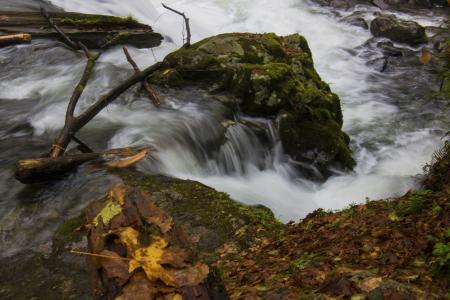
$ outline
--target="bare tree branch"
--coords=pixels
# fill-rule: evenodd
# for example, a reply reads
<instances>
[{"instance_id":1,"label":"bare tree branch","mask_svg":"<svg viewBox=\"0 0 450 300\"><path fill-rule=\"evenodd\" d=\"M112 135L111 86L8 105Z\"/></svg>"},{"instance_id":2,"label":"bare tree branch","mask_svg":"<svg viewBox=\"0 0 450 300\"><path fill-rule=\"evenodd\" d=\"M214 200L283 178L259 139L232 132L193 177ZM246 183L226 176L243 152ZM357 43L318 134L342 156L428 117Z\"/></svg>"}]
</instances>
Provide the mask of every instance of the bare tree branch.
<instances>
[{"instance_id":1,"label":"bare tree branch","mask_svg":"<svg viewBox=\"0 0 450 300\"><path fill-rule=\"evenodd\" d=\"M41 7L40 10L41 14L46 18L48 22L54 29L62 38L63 42L73 49L77 49L76 50L80 49L80 46L69 37L57 26L44 7Z\"/></svg>"},{"instance_id":2,"label":"bare tree branch","mask_svg":"<svg viewBox=\"0 0 450 300\"><path fill-rule=\"evenodd\" d=\"M156 107L160 107L161 102L159 98L150 85L145 78L142 83L143 88L145 89L150 99ZM133 60L126 47L123 47L123 50L127 59L127 60L132 66L135 72L136 73L137 73L141 72L140 68L139 68L134 60Z\"/></svg>"},{"instance_id":3,"label":"bare tree branch","mask_svg":"<svg viewBox=\"0 0 450 300\"><path fill-rule=\"evenodd\" d=\"M69 118L52 147L50 157L59 157L65 152L66 148L70 142L73 135L83 127L90 121L104 108L112 102L130 87L143 80L161 67L162 63L157 63L133 75L104 95L100 96L96 103L89 107L85 112L78 116L73 116Z\"/></svg>"},{"instance_id":4,"label":"bare tree branch","mask_svg":"<svg viewBox=\"0 0 450 300\"><path fill-rule=\"evenodd\" d=\"M183 47L189 47L191 44L191 33L189 19L185 14L168 6L163 3L161 3L163 7L183 17L186 28L187 34L186 42L184 43Z\"/></svg>"}]
</instances>

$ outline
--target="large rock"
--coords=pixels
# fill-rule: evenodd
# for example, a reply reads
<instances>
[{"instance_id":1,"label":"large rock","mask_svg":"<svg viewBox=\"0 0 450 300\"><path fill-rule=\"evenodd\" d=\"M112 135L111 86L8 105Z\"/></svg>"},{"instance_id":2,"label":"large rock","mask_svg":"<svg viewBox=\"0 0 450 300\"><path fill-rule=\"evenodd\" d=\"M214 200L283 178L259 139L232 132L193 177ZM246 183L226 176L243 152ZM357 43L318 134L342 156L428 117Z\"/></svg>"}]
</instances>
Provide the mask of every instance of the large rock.
<instances>
[{"instance_id":1,"label":"large rock","mask_svg":"<svg viewBox=\"0 0 450 300\"><path fill-rule=\"evenodd\" d=\"M270 118L277 120L281 141L286 151L294 160L310 163L327 176L329 166L351 169L355 164L348 146L349 138L341 129L343 123L340 101L337 95L331 92L329 86L321 80L314 68L311 52L305 39L297 34L282 37L272 34L229 33L207 38L187 48L183 48L169 55L164 59L162 68L151 77L152 81L158 85L181 86L196 84L216 90L228 92L239 100L240 108L245 114Z\"/></svg>"},{"instance_id":2,"label":"large rock","mask_svg":"<svg viewBox=\"0 0 450 300\"><path fill-rule=\"evenodd\" d=\"M390 39L395 42L408 44L414 46L422 43L426 43L428 40L425 29L416 22L398 19L392 15L383 15L376 18L371 22L370 26L370 30L375 37L385 37Z\"/></svg>"}]
</instances>

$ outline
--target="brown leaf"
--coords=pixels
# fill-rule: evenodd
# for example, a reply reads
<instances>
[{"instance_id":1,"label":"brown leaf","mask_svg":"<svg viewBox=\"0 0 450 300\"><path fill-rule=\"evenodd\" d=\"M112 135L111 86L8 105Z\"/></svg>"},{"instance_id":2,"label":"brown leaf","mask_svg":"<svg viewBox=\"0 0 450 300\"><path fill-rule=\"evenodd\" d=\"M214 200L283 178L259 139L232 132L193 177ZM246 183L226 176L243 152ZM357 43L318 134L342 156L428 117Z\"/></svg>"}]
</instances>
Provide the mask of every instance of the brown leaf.
<instances>
[{"instance_id":1,"label":"brown leaf","mask_svg":"<svg viewBox=\"0 0 450 300\"><path fill-rule=\"evenodd\" d=\"M348 279L344 276L338 276L340 277L335 277L331 278L325 282L323 286L320 288L320 292L324 292L336 297L348 297L358 293L359 289Z\"/></svg>"},{"instance_id":2,"label":"brown leaf","mask_svg":"<svg viewBox=\"0 0 450 300\"><path fill-rule=\"evenodd\" d=\"M102 255L116 257L119 259L109 258L101 258L100 262L104 272L107 278L114 280L118 286L122 286L127 282L130 277L128 261L122 260L119 255L115 252L110 251L104 250L99 254Z\"/></svg>"},{"instance_id":3,"label":"brown leaf","mask_svg":"<svg viewBox=\"0 0 450 300\"><path fill-rule=\"evenodd\" d=\"M202 263L198 263L194 266L183 269L177 270L168 270L172 277L179 287L199 285L205 281L209 273L209 269L208 266Z\"/></svg>"},{"instance_id":4,"label":"brown leaf","mask_svg":"<svg viewBox=\"0 0 450 300\"><path fill-rule=\"evenodd\" d=\"M164 251L164 252L160 258L159 263L162 265L169 265L175 268L183 268L187 266L187 265L186 261L188 257L188 253L185 251L181 249L177 250L168 250Z\"/></svg>"},{"instance_id":5,"label":"brown leaf","mask_svg":"<svg viewBox=\"0 0 450 300\"><path fill-rule=\"evenodd\" d=\"M421 56L419 58L420 62L425 65L429 63L432 57L432 54L427 50L429 49L423 48L421 52Z\"/></svg>"},{"instance_id":6,"label":"brown leaf","mask_svg":"<svg viewBox=\"0 0 450 300\"><path fill-rule=\"evenodd\" d=\"M147 279L143 273L138 273L133 276L128 284L124 288L122 294L114 300L151 300L155 299L158 294L158 290L153 287Z\"/></svg>"},{"instance_id":7,"label":"brown leaf","mask_svg":"<svg viewBox=\"0 0 450 300\"><path fill-rule=\"evenodd\" d=\"M167 233L172 227L173 223L173 219L167 215L164 210L156 206L154 202L150 198L147 194L141 193L135 200L137 208L138 208L139 212L146 222L150 224L154 224L160 227L162 233Z\"/></svg>"}]
</instances>

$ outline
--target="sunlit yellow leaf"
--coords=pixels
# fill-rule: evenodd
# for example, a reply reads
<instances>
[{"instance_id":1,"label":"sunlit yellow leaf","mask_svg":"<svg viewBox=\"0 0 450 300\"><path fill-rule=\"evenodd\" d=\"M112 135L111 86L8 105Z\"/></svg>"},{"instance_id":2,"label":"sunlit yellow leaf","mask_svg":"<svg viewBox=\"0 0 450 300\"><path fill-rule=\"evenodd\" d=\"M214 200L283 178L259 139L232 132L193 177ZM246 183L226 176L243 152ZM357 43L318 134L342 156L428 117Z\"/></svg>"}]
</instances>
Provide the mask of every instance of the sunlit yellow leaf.
<instances>
[{"instance_id":1,"label":"sunlit yellow leaf","mask_svg":"<svg viewBox=\"0 0 450 300\"><path fill-rule=\"evenodd\" d=\"M101 220L102 218L104 224L108 224L111 220L113 218L117 215L122 211L122 207L119 203L110 200L107 203L99 213L94 219L93 222L95 226L98 226L101 217Z\"/></svg>"}]
</instances>

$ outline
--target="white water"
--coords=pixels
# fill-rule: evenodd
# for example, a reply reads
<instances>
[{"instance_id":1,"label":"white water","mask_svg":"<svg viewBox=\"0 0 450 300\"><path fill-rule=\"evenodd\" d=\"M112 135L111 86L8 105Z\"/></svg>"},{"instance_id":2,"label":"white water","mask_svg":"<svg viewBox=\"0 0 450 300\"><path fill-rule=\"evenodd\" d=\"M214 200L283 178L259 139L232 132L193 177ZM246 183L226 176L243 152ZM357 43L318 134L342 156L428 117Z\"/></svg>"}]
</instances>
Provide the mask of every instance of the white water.
<instances>
[{"instance_id":1,"label":"white water","mask_svg":"<svg viewBox=\"0 0 450 300\"><path fill-rule=\"evenodd\" d=\"M166 1L170 5L187 13L191 20L194 40L224 32L242 31L287 34L298 32L306 37L312 50L316 68L322 77L341 98L345 120L344 129L352 136L352 144L358 164L354 172L333 177L321 185L301 178L294 170L276 143L272 149L265 149L246 125L231 126L226 133L228 140L213 156L206 151L208 142L217 142L226 130L221 124L229 119L221 105L205 105L201 95L187 94L183 96L166 95L164 108L157 112L144 100L131 103L133 93L127 93L123 98L128 104L113 104L89 127L90 132L98 133L113 127L117 129L108 141L110 146L123 146L146 143L154 144L159 150L152 160L142 165L143 170L164 172L178 177L195 179L228 193L235 199L252 204L263 204L270 207L281 220L297 220L318 207L329 209L342 208L352 203L364 202L367 197L374 199L400 195L414 186L413 176L421 173L423 166L440 143L439 122L424 121L416 125L412 120L411 113L399 116L400 108L384 94L385 87L390 85L389 78L373 80L377 72L366 65L366 59L346 50L354 49L371 37L368 31L340 23L332 16L301 0L272 1L268 0L188 0L182 1ZM41 66L39 71L27 71L23 77L4 79L0 84L0 98L29 98L38 93L42 100L27 117L31 121L35 135L52 133L62 126L66 102L76 78L72 72L81 73L83 66L83 58L71 57L53 66ZM52 0L53 3L69 11L118 15L131 15L172 39L174 43L165 43L153 51L132 49L132 54L141 66L152 64L155 56L159 61L167 53L181 45L181 20L161 7L159 1L135 0ZM130 71L121 52L118 48L103 55L96 75L81 103L85 106L109 86ZM251 119L265 129L271 138L276 139L268 122ZM4 88L14 86L15 90Z\"/></svg>"}]
</instances>

